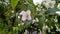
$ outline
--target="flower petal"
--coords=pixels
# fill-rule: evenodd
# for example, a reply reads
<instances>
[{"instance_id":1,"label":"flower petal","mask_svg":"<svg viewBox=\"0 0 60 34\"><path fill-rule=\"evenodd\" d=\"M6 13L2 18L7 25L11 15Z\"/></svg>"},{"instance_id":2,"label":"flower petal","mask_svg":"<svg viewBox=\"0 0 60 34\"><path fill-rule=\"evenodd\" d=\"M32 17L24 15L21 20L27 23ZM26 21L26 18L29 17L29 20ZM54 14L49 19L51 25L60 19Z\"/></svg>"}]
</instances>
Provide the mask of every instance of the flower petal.
<instances>
[{"instance_id":1,"label":"flower petal","mask_svg":"<svg viewBox=\"0 0 60 34\"><path fill-rule=\"evenodd\" d=\"M29 10L26 11L28 12L26 13L31 14L31 11Z\"/></svg>"},{"instance_id":2,"label":"flower petal","mask_svg":"<svg viewBox=\"0 0 60 34\"><path fill-rule=\"evenodd\" d=\"M36 18L36 22L39 22L39 20L40 19Z\"/></svg>"},{"instance_id":3,"label":"flower petal","mask_svg":"<svg viewBox=\"0 0 60 34\"><path fill-rule=\"evenodd\" d=\"M29 15L27 19L27 20L31 20L32 19L30 15Z\"/></svg>"},{"instance_id":4,"label":"flower petal","mask_svg":"<svg viewBox=\"0 0 60 34\"><path fill-rule=\"evenodd\" d=\"M22 15L26 12L24 11L23 11L19 14Z\"/></svg>"},{"instance_id":5,"label":"flower petal","mask_svg":"<svg viewBox=\"0 0 60 34\"><path fill-rule=\"evenodd\" d=\"M18 19L20 19L20 16L18 16Z\"/></svg>"},{"instance_id":6,"label":"flower petal","mask_svg":"<svg viewBox=\"0 0 60 34\"><path fill-rule=\"evenodd\" d=\"M60 11L56 11L56 14L60 15Z\"/></svg>"},{"instance_id":7,"label":"flower petal","mask_svg":"<svg viewBox=\"0 0 60 34\"><path fill-rule=\"evenodd\" d=\"M42 0L33 0L33 3L36 5L41 4Z\"/></svg>"},{"instance_id":8,"label":"flower petal","mask_svg":"<svg viewBox=\"0 0 60 34\"><path fill-rule=\"evenodd\" d=\"M27 18L24 16L22 16L22 20L25 21L26 21Z\"/></svg>"}]
</instances>

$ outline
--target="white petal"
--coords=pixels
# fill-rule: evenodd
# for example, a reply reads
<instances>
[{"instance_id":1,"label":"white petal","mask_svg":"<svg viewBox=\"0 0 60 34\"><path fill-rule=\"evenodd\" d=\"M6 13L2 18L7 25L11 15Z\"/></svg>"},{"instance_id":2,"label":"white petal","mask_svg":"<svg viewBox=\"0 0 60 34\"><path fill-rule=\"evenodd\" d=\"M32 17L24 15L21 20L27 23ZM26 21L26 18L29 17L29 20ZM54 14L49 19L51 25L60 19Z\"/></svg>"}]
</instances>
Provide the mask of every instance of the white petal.
<instances>
[{"instance_id":1,"label":"white petal","mask_svg":"<svg viewBox=\"0 0 60 34\"><path fill-rule=\"evenodd\" d=\"M28 12L26 13L31 14L31 11L29 10L26 11Z\"/></svg>"},{"instance_id":2,"label":"white petal","mask_svg":"<svg viewBox=\"0 0 60 34\"><path fill-rule=\"evenodd\" d=\"M20 18L20 16L17 17Z\"/></svg>"},{"instance_id":3,"label":"white petal","mask_svg":"<svg viewBox=\"0 0 60 34\"><path fill-rule=\"evenodd\" d=\"M24 23L21 23L21 25L24 25Z\"/></svg>"},{"instance_id":4,"label":"white petal","mask_svg":"<svg viewBox=\"0 0 60 34\"><path fill-rule=\"evenodd\" d=\"M47 22L49 20L47 19L44 21Z\"/></svg>"},{"instance_id":5,"label":"white petal","mask_svg":"<svg viewBox=\"0 0 60 34\"><path fill-rule=\"evenodd\" d=\"M47 9L49 8L53 8L56 2L54 1L50 1L52 0L44 2L45 5Z\"/></svg>"},{"instance_id":6,"label":"white petal","mask_svg":"<svg viewBox=\"0 0 60 34\"><path fill-rule=\"evenodd\" d=\"M31 15L29 14L31 14L30 10L27 10L28 16L28 18L26 19L31 20Z\"/></svg>"},{"instance_id":7,"label":"white petal","mask_svg":"<svg viewBox=\"0 0 60 34\"><path fill-rule=\"evenodd\" d=\"M36 22L39 22L38 18L36 18Z\"/></svg>"},{"instance_id":8,"label":"white petal","mask_svg":"<svg viewBox=\"0 0 60 34\"><path fill-rule=\"evenodd\" d=\"M42 0L33 0L33 3L36 5L41 4Z\"/></svg>"},{"instance_id":9,"label":"white petal","mask_svg":"<svg viewBox=\"0 0 60 34\"><path fill-rule=\"evenodd\" d=\"M59 8L60 10L60 4L59 2L57 8Z\"/></svg>"},{"instance_id":10,"label":"white petal","mask_svg":"<svg viewBox=\"0 0 60 34\"><path fill-rule=\"evenodd\" d=\"M14 13L14 11L11 12Z\"/></svg>"},{"instance_id":11,"label":"white petal","mask_svg":"<svg viewBox=\"0 0 60 34\"><path fill-rule=\"evenodd\" d=\"M18 24L19 27L21 24Z\"/></svg>"},{"instance_id":12,"label":"white petal","mask_svg":"<svg viewBox=\"0 0 60 34\"><path fill-rule=\"evenodd\" d=\"M38 31L41 31L37 34L42 34L44 33L40 30Z\"/></svg>"},{"instance_id":13,"label":"white petal","mask_svg":"<svg viewBox=\"0 0 60 34\"><path fill-rule=\"evenodd\" d=\"M52 6L50 7L53 8L56 2L55 1L51 1Z\"/></svg>"},{"instance_id":14,"label":"white petal","mask_svg":"<svg viewBox=\"0 0 60 34\"><path fill-rule=\"evenodd\" d=\"M28 16L28 20L31 20L32 19L30 15Z\"/></svg>"},{"instance_id":15,"label":"white petal","mask_svg":"<svg viewBox=\"0 0 60 34\"><path fill-rule=\"evenodd\" d=\"M24 16L22 16L22 20L25 21L26 21L27 18Z\"/></svg>"},{"instance_id":16,"label":"white petal","mask_svg":"<svg viewBox=\"0 0 60 34\"><path fill-rule=\"evenodd\" d=\"M32 32L32 34L37 34L37 31L33 31L35 32Z\"/></svg>"},{"instance_id":17,"label":"white petal","mask_svg":"<svg viewBox=\"0 0 60 34\"><path fill-rule=\"evenodd\" d=\"M36 22L35 18L32 22L32 24Z\"/></svg>"},{"instance_id":18,"label":"white petal","mask_svg":"<svg viewBox=\"0 0 60 34\"><path fill-rule=\"evenodd\" d=\"M56 11L56 14L60 15L60 11Z\"/></svg>"},{"instance_id":19,"label":"white petal","mask_svg":"<svg viewBox=\"0 0 60 34\"><path fill-rule=\"evenodd\" d=\"M23 11L19 14L22 15L26 12L24 11Z\"/></svg>"}]
</instances>

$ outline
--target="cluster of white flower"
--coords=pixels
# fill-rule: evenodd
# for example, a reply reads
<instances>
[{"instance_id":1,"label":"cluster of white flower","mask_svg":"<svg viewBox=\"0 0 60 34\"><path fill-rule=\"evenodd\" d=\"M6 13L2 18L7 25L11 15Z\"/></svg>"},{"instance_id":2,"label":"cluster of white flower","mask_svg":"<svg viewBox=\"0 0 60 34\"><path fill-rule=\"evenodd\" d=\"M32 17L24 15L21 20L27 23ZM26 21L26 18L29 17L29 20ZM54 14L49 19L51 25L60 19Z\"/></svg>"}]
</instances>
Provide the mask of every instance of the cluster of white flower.
<instances>
[{"instance_id":1,"label":"cluster of white flower","mask_svg":"<svg viewBox=\"0 0 60 34\"><path fill-rule=\"evenodd\" d=\"M57 13L60 17L60 11L56 11L56 15ZM59 2L57 8L60 9L60 4Z\"/></svg>"},{"instance_id":2,"label":"cluster of white flower","mask_svg":"<svg viewBox=\"0 0 60 34\"><path fill-rule=\"evenodd\" d=\"M49 8L53 8L56 2L54 1L49 0L44 2L43 3L47 9Z\"/></svg>"},{"instance_id":3,"label":"cluster of white flower","mask_svg":"<svg viewBox=\"0 0 60 34\"><path fill-rule=\"evenodd\" d=\"M45 5L47 9L49 8L53 8L56 2L51 0L33 0L33 3L36 5L38 5L43 3ZM45 2L43 2L43 1L44 1Z\"/></svg>"}]
</instances>

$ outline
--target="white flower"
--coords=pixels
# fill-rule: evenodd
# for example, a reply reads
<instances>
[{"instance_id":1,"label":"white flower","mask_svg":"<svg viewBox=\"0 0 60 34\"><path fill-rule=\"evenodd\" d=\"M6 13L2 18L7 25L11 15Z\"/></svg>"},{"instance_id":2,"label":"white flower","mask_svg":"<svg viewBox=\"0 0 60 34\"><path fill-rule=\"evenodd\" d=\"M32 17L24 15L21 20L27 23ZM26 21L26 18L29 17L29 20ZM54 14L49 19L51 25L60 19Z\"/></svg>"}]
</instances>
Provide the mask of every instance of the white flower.
<instances>
[{"instance_id":1,"label":"white flower","mask_svg":"<svg viewBox=\"0 0 60 34\"><path fill-rule=\"evenodd\" d=\"M57 22L58 22L57 17L55 17L54 21Z\"/></svg>"},{"instance_id":2,"label":"white flower","mask_svg":"<svg viewBox=\"0 0 60 34\"><path fill-rule=\"evenodd\" d=\"M48 28L48 32L51 32L50 29L51 28Z\"/></svg>"},{"instance_id":3,"label":"white flower","mask_svg":"<svg viewBox=\"0 0 60 34\"><path fill-rule=\"evenodd\" d=\"M36 5L41 4L42 0L33 0L33 3Z\"/></svg>"},{"instance_id":4,"label":"white flower","mask_svg":"<svg viewBox=\"0 0 60 34\"><path fill-rule=\"evenodd\" d=\"M37 34L43 34L41 30L38 31L41 31Z\"/></svg>"},{"instance_id":5,"label":"white flower","mask_svg":"<svg viewBox=\"0 0 60 34\"><path fill-rule=\"evenodd\" d=\"M25 24L23 23L19 23L18 26L23 25Z\"/></svg>"},{"instance_id":6,"label":"white flower","mask_svg":"<svg viewBox=\"0 0 60 34\"><path fill-rule=\"evenodd\" d=\"M48 28L47 24L46 26L43 26L43 29Z\"/></svg>"},{"instance_id":7,"label":"white flower","mask_svg":"<svg viewBox=\"0 0 60 34\"><path fill-rule=\"evenodd\" d=\"M13 13L14 13L14 10L10 11Z\"/></svg>"},{"instance_id":8,"label":"white flower","mask_svg":"<svg viewBox=\"0 0 60 34\"><path fill-rule=\"evenodd\" d=\"M36 18L32 21L32 24L36 22L39 22L39 20L40 19Z\"/></svg>"},{"instance_id":9,"label":"white flower","mask_svg":"<svg viewBox=\"0 0 60 34\"><path fill-rule=\"evenodd\" d=\"M30 20L31 20L31 15L29 14L31 14L30 10L25 11L27 12L23 11L19 14L22 15L22 19L23 21Z\"/></svg>"},{"instance_id":10,"label":"white flower","mask_svg":"<svg viewBox=\"0 0 60 34\"><path fill-rule=\"evenodd\" d=\"M28 34L30 32L27 30L25 30L24 34Z\"/></svg>"},{"instance_id":11,"label":"white flower","mask_svg":"<svg viewBox=\"0 0 60 34\"><path fill-rule=\"evenodd\" d=\"M37 7L36 9L37 11L41 11L41 7L39 8Z\"/></svg>"},{"instance_id":12,"label":"white flower","mask_svg":"<svg viewBox=\"0 0 60 34\"><path fill-rule=\"evenodd\" d=\"M18 24L19 27L21 24Z\"/></svg>"},{"instance_id":13,"label":"white flower","mask_svg":"<svg viewBox=\"0 0 60 34\"><path fill-rule=\"evenodd\" d=\"M35 18L32 22L32 24L36 22Z\"/></svg>"},{"instance_id":14,"label":"white flower","mask_svg":"<svg viewBox=\"0 0 60 34\"><path fill-rule=\"evenodd\" d=\"M33 31L32 34L37 34L37 31Z\"/></svg>"},{"instance_id":15,"label":"white flower","mask_svg":"<svg viewBox=\"0 0 60 34\"><path fill-rule=\"evenodd\" d=\"M24 25L24 23L21 23L21 25Z\"/></svg>"},{"instance_id":16,"label":"white flower","mask_svg":"<svg viewBox=\"0 0 60 34\"><path fill-rule=\"evenodd\" d=\"M60 31L60 28L58 26L60 25L55 25L56 27L56 31Z\"/></svg>"},{"instance_id":17,"label":"white flower","mask_svg":"<svg viewBox=\"0 0 60 34\"><path fill-rule=\"evenodd\" d=\"M59 2L57 8L59 8L60 10L60 4Z\"/></svg>"},{"instance_id":18,"label":"white flower","mask_svg":"<svg viewBox=\"0 0 60 34\"><path fill-rule=\"evenodd\" d=\"M47 24L46 26L45 24L43 27L43 30L47 30L48 28Z\"/></svg>"},{"instance_id":19,"label":"white flower","mask_svg":"<svg viewBox=\"0 0 60 34\"><path fill-rule=\"evenodd\" d=\"M60 15L60 11L56 11L56 14Z\"/></svg>"},{"instance_id":20,"label":"white flower","mask_svg":"<svg viewBox=\"0 0 60 34\"><path fill-rule=\"evenodd\" d=\"M47 22L49 20L47 19L44 21Z\"/></svg>"},{"instance_id":21,"label":"white flower","mask_svg":"<svg viewBox=\"0 0 60 34\"><path fill-rule=\"evenodd\" d=\"M21 16L18 16L18 20L20 17Z\"/></svg>"},{"instance_id":22,"label":"white flower","mask_svg":"<svg viewBox=\"0 0 60 34\"><path fill-rule=\"evenodd\" d=\"M53 8L55 4L55 1L50 1L52 0L48 1L47 1L43 3L46 7L48 9L49 8Z\"/></svg>"},{"instance_id":23,"label":"white flower","mask_svg":"<svg viewBox=\"0 0 60 34\"><path fill-rule=\"evenodd\" d=\"M38 18L36 18L36 22L39 22Z\"/></svg>"},{"instance_id":24,"label":"white flower","mask_svg":"<svg viewBox=\"0 0 60 34\"><path fill-rule=\"evenodd\" d=\"M51 29L53 29L53 26L51 26Z\"/></svg>"}]
</instances>

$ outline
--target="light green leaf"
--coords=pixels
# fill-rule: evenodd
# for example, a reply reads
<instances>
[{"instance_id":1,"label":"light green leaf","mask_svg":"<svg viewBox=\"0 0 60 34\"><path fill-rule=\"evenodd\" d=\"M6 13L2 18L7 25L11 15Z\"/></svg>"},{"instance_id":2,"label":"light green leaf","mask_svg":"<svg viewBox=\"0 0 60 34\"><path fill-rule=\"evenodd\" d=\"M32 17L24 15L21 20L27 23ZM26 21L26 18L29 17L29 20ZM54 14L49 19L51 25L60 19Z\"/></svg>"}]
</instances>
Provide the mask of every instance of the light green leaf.
<instances>
[{"instance_id":1,"label":"light green leaf","mask_svg":"<svg viewBox=\"0 0 60 34\"><path fill-rule=\"evenodd\" d=\"M11 5L13 9L15 8L18 3L18 0L11 0Z\"/></svg>"}]
</instances>

